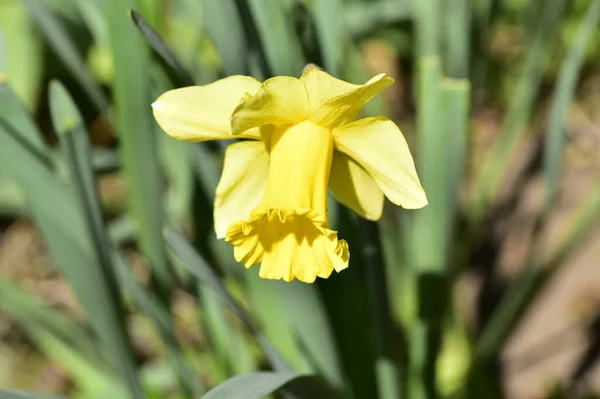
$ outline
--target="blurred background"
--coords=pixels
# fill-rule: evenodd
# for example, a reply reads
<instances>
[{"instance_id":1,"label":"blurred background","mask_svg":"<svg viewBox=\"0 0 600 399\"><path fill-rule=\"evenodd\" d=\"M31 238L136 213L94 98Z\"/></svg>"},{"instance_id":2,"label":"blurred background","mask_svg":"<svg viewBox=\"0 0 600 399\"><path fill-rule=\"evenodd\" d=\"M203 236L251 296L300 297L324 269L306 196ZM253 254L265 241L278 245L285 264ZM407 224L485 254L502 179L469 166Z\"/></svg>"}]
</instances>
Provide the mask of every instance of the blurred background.
<instances>
[{"instance_id":1,"label":"blurred background","mask_svg":"<svg viewBox=\"0 0 600 399\"><path fill-rule=\"evenodd\" d=\"M277 398L541 398L600 398L600 173L600 0L0 0L0 398L46 398L50 395L73 398ZM384 71L397 82L365 107L362 115L385 115L395 120L407 138L431 204L420 211L407 211L388 204L379 223L365 222L330 198L330 222L351 247L351 268L311 285L260 280L257 267L247 270L234 261L229 244L216 240L212 227L212 205L226 143L185 143L168 138L153 121L150 105L164 90L209 82L237 73L264 79L277 75L299 76L307 63L316 63L334 76L359 84Z\"/></svg>"}]
</instances>

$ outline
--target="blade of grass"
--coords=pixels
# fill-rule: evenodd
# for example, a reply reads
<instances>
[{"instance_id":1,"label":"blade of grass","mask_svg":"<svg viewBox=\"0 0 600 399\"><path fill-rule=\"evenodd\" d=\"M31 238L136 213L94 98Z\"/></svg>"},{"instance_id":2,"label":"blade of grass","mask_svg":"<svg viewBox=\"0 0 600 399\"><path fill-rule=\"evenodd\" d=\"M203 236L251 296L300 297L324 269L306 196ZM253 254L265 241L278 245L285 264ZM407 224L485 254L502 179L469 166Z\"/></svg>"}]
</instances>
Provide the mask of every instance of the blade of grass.
<instances>
[{"instance_id":1,"label":"blade of grass","mask_svg":"<svg viewBox=\"0 0 600 399\"><path fill-rule=\"evenodd\" d=\"M343 384L343 379L341 367L331 328L330 322L324 310L324 305L320 296L313 286L295 282L294 283L278 286L281 290L279 294L284 300L287 315L292 329L291 333L299 342L299 346L303 349L301 353L307 363L311 366L311 370L320 374L334 387L341 388Z\"/></svg>"},{"instance_id":2,"label":"blade of grass","mask_svg":"<svg viewBox=\"0 0 600 399\"><path fill-rule=\"evenodd\" d=\"M169 359L173 362L181 381L189 394L198 395L201 391L200 386L190 378L191 372L181 360L181 352L175 336L168 311L155 302L137 282L129 271L129 267L114 251L110 244L108 236L103 220L96 187L96 183L90 163L90 150L86 132L83 127L81 118L67 92L58 82L52 82L50 90L50 102L53 121L59 134L61 146L68 159L72 176L82 202L86 221L90 230L97 256L107 275L107 279L114 285L114 298L118 298L116 277L114 273L118 274L124 287L131 291L135 301L143 312L149 315L156 324L170 352ZM132 349L127 347L123 348L116 342L117 346L114 350L122 356L132 355ZM120 359L118 363L125 367L128 361Z\"/></svg>"},{"instance_id":3,"label":"blade of grass","mask_svg":"<svg viewBox=\"0 0 600 399\"><path fill-rule=\"evenodd\" d=\"M271 73L275 75L296 76L300 75L306 63L299 40L293 29L293 25L290 16L286 14L284 7L280 1L274 0L244 0L247 4L255 24Z\"/></svg>"},{"instance_id":4,"label":"blade of grass","mask_svg":"<svg viewBox=\"0 0 600 399\"><path fill-rule=\"evenodd\" d=\"M413 3L420 0L382 0L377 2L376 6L367 2L354 2L346 3L342 14L343 18L336 16L335 18L343 19L350 32L353 36L358 36L367 35L383 25L396 23L410 20L413 16Z\"/></svg>"},{"instance_id":5,"label":"blade of grass","mask_svg":"<svg viewBox=\"0 0 600 399\"><path fill-rule=\"evenodd\" d=\"M417 116L416 120L418 152L417 169L429 200L429 205L413 213L404 225L407 251L407 262L412 274L407 286L409 293L417 297L417 305L407 320L409 349L408 386L409 397L415 399L434 398L438 397L435 370L441 344L443 320L448 300L447 264L449 228L451 210L448 196L450 192L448 176L449 154L448 149L453 138L446 129L445 121L439 115L446 115L440 52L440 1L430 0L415 3L417 64L416 86Z\"/></svg>"},{"instance_id":6,"label":"blade of grass","mask_svg":"<svg viewBox=\"0 0 600 399\"><path fill-rule=\"evenodd\" d=\"M0 398L3 399L66 399L68 398L42 394L20 391L0 388Z\"/></svg>"},{"instance_id":7,"label":"blade of grass","mask_svg":"<svg viewBox=\"0 0 600 399\"><path fill-rule=\"evenodd\" d=\"M105 359L102 352L98 350L95 339L89 331L78 325L64 313L54 309L25 291L7 278L0 276L0 309L13 320L29 332L44 331L62 341L97 367L105 367Z\"/></svg>"},{"instance_id":8,"label":"blade of grass","mask_svg":"<svg viewBox=\"0 0 600 399\"><path fill-rule=\"evenodd\" d=\"M302 355L300 345L296 338L293 334L294 328L290 319L283 294L286 283L277 281L270 281L260 278L258 274L258 268L246 270L245 277L249 298L256 315L258 328L264 333L265 337L269 340L282 356L290 365L292 370L300 372L310 372L310 366Z\"/></svg>"},{"instance_id":9,"label":"blade of grass","mask_svg":"<svg viewBox=\"0 0 600 399\"><path fill-rule=\"evenodd\" d=\"M262 371L245 374L234 377L214 388L205 395L202 399L218 399L222 398L233 399L259 399L276 392L281 389L287 390L291 393L295 393L294 397L310 399L327 398L333 399L340 397L336 393L326 386L318 377L288 372L266 372ZM311 389L308 395L306 390L307 386Z\"/></svg>"},{"instance_id":10,"label":"blade of grass","mask_svg":"<svg viewBox=\"0 0 600 399\"><path fill-rule=\"evenodd\" d=\"M445 51L444 55L445 73L447 77L464 79L469 75L470 47L470 25L471 21L470 10L470 5L468 0L453 0L446 1L444 5L446 13L444 20L445 26L445 44L443 48Z\"/></svg>"},{"instance_id":11,"label":"blade of grass","mask_svg":"<svg viewBox=\"0 0 600 399\"><path fill-rule=\"evenodd\" d=\"M528 261L510 286L479 339L476 348L475 356L478 362L485 362L495 355L511 332L523 313L544 284L555 272L567 257L585 237L587 233L600 216L598 209L600 205L600 188L597 188L579 209L565 236L563 243L549 260L545 261L543 267L534 264L540 255L532 252ZM541 225L545 224L546 216L552 207L556 194L564 148L564 131L569 105L573 98L582 60L582 55L600 19L600 1L596 0L589 8L578 30L575 42L562 64L557 85L554 92L551 112L549 116L549 134L544 153L544 168L546 191L545 212L542 216ZM533 247L537 248L539 243L536 242Z\"/></svg>"},{"instance_id":12,"label":"blade of grass","mask_svg":"<svg viewBox=\"0 0 600 399\"><path fill-rule=\"evenodd\" d=\"M166 255L161 233L163 220L163 209L161 205L162 176L158 166L156 145L150 105L149 52L142 38L128 20L128 11L136 5L135 0L106 0L105 8L110 40L115 66L115 76L114 87L118 128L124 169L129 185L129 196L132 213L138 225L139 238L142 251L148 258L153 273L153 277L159 297L165 302L169 302L171 294L172 278Z\"/></svg>"},{"instance_id":13,"label":"blade of grass","mask_svg":"<svg viewBox=\"0 0 600 399\"><path fill-rule=\"evenodd\" d=\"M111 353L112 358L119 371L124 377L129 386L131 394L135 397L143 397L142 389L138 379L133 350L126 328L124 311L120 303L120 295L111 256L111 250L104 224L101 210L98 200L95 178L91 167L89 143L83 120L76 107L66 90L59 82L55 81L50 84L49 100L53 125L60 139L60 143L68 162L70 174L79 197L79 203L84 215L85 222L99 270L96 272L101 278L96 282L99 294L107 295L98 311L103 313L96 324L100 338Z\"/></svg>"},{"instance_id":14,"label":"blade of grass","mask_svg":"<svg viewBox=\"0 0 600 399\"><path fill-rule=\"evenodd\" d=\"M561 169L566 138L565 130L569 108L573 99L585 52L600 18L600 1L596 0L590 5L573 41L572 46L567 56L562 63L556 85L549 114L547 139L545 141L544 156L544 178L546 189L545 209L547 213L552 207L556 196Z\"/></svg>"},{"instance_id":15,"label":"blade of grass","mask_svg":"<svg viewBox=\"0 0 600 399\"><path fill-rule=\"evenodd\" d=\"M479 173L476 177L470 200L467 208L470 219L475 225L483 217L490 202L494 199L518 145L525 132L533 110L534 102L537 96L543 75L544 69L551 53L552 39L557 32L556 26L559 22L566 4L566 0L557 0L543 7L535 35L528 49L521 74L516 85L516 90L503 121L499 137L489 149Z\"/></svg>"},{"instance_id":16,"label":"blade of grass","mask_svg":"<svg viewBox=\"0 0 600 399\"><path fill-rule=\"evenodd\" d=\"M256 370L256 365L253 359L241 333L237 327L228 316L225 306L214 291L203 284L199 284L199 291L201 303L201 309L203 310L210 343L214 352L215 358L223 375L228 376L250 372Z\"/></svg>"},{"instance_id":17,"label":"blade of grass","mask_svg":"<svg viewBox=\"0 0 600 399\"><path fill-rule=\"evenodd\" d=\"M443 116L445 129L443 134L447 137L446 160L446 194L447 202L446 239L448 247L449 256L454 257L455 253L450 250L453 246L453 235L459 203L459 191L462 183L467 161L471 98L471 88L469 80L460 78L445 78L442 83L443 101L444 111ZM457 69L456 74L463 75Z\"/></svg>"},{"instance_id":18,"label":"blade of grass","mask_svg":"<svg viewBox=\"0 0 600 399\"><path fill-rule=\"evenodd\" d=\"M247 57L248 45L244 29L240 15L234 0L222 0L217 2L210 0L203 0L204 20L209 34L221 58L223 69L226 75L247 74Z\"/></svg>"},{"instance_id":19,"label":"blade of grass","mask_svg":"<svg viewBox=\"0 0 600 399\"><path fill-rule=\"evenodd\" d=\"M344 19L339 17L344 14L344 5L342 0L317 0L312 2L312 6L324 67L332 76L341 76L344 59L344 51L347 39L346 27ZM379 7L368 7L370 9Z\"/></svg>"},{"instance_id":20,"label":"blade of grass","mask_svg":"<svg viewBox=\"0 0 600 399\"><path fill-rule=\"evenodd\" d=\"M108 110L109 104L103 92L88 72L85 66L85 62L80 55L75 45L61 22L48 7L45 1L35 0L21 0L38 25L55 52L64 63L89 97L92 102L100 113Z\"/></svg>"},{"instance_id":21,"label":"blade of grass","mask_svg":"<svg viewBox=\"0 0 600 399\"><path fill-rule=\"evenodd\" d=\"M30 153L34 154L39 160L49 167L52 166L51 152L46 145L39 130L24 107L19 101L10 85L3 80L2 70L0 68L0 118L12 126L19 126L22 134L18 137L22 144L28 148Z\"/></svg>"},{"instance_id":22,"label":"blade of grass","mask_svg":"<svg viewBox=\"0 0 600 399\"><path fill-rule=\"evenodd\" d=\"M183 85L193 85L194 80L187 72L175 55L164 42L157 31L147 23L141 14L134 10L130 10L130 16L135 25L147 42L165 63L171 67L175 71L176 71L183 80Z\"/></svg>"},{"instance_id":23,"label":"blade of grass","mask_svg":"<svg viewBox=\"0 0 600 399\"><path fill-rule=\"evenodd\" d=\"M171 229L165 230L165 239L169 249L169 253L174 263L178 263L183 266L203 284L205 284L216 293L218 297L242 322L247 329L257 340L263 349L274 369L280 371L289 371L289 367L286 362L255 326L251 319L245 311L229 293L211 268L201 256L185 239L182 235Z\"/></svg>"},{"instance_id":24,"label":"blade of grass","mask_svg":"<svg viewBox=\"0 0 600 399\"><path fill-rule=\"evenodd\" d=\"M407 242L407 254L408 264L412 273L412 286L408 287L417 297L417 312L404 322L409 326L409 346L412 350L409 360L409 397L419 399L436 397L434 376L435 366L441 339L441 327L446 301L446 258L448 246L448 218L447 158L448 138L443 129L442 121L438 116L443 114L443 98L441 68L439 57L425 56L418 59L417 112L418 169L421 180L430 202L426 207L411 214L410 223L405 223Z\"/></svg>"}]
</instances>

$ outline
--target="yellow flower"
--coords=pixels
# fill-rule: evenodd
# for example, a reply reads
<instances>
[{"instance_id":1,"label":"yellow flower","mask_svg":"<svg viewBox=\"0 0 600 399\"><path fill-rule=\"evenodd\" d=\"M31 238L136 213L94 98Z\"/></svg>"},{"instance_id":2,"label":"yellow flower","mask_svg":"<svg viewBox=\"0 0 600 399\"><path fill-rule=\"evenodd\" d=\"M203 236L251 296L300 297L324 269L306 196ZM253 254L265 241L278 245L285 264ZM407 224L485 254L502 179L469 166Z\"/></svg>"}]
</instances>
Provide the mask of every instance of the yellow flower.
<instances>
[{"instance_id":1,"label":"yellow flower","mask_svg":"<svg viewBox=\"0 0 600 399\"><path fill-rule=\"evenodd\" d=\"M214 225L217 236L233 244L235 259L248 267L261 262L260 276L264 278L314 282L316 277L327 278L334 269L339 272L348 266L349 254L347 243L337 238L337 232L330 229L327 218L327 187L341 202L366 219L377 220L381 217L385 194L392 203L411 209L420 208L428 203L420 183L406 142L397 126L385 117L372 117L356 120L363 105L394 81L382 73L362 85L355 85L336 79L316 68L310 68L299 78L277 76L262 83L250 77L232 76L205 86L189 87L166 92L153 105L155 118L166 133L177 139L196 141L239 138L250 139L232 144L226 149L223 173L217 188L214 209Z\"/></svg>"}]
</instances>

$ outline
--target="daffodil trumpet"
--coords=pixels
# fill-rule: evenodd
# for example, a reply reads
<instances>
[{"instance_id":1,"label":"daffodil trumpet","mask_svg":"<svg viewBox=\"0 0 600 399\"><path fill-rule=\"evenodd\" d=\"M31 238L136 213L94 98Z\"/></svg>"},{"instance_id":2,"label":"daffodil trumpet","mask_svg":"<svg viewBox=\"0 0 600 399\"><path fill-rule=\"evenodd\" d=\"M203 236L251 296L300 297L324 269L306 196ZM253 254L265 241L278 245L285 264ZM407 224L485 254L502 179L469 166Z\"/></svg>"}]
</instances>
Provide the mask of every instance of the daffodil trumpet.
<instances>
[{"instance_id":1,"label":"daffodil trumpet","mask_svg":"<svg viewBox=\"0 0 600 399\"><path fill-rule=\"evenodd\" d=\"M376 76L363 85L355 85L335 78L317 68L308 68L300 78L280 76L261 82L247 76L231 76L207 85L182 88L166 92L152 104L155 118L164 131L173 138L190 141L201 141L240 138L245 140L229 145L225 153L223 173L216 190L214 206L214 226L217 237L233 244L235 259L248 267L260 263L259 276L268 279L299 280L311 284L318 277L325 278L348 267L349 247L329 225L327 217L327 192L329 188L341 203L368 220L377 220L381 217L385 196L393 203L408 209L416 209L427 205L426 195L419 181L408 146L398 127L386 117L357 118L364 104L392 83L393 79L383 74Z\"/></svg>"}]
</instances>

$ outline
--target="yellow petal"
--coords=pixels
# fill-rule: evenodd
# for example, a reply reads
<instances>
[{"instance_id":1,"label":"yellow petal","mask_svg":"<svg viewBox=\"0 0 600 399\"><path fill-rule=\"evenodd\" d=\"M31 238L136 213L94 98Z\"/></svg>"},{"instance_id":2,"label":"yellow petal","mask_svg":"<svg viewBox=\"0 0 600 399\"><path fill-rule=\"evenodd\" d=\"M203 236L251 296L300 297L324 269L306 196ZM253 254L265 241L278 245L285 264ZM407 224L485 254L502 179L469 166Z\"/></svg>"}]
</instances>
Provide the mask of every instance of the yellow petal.
<instances>
[{"instance_id":1,"label":"yellow petal","mask_svg":"<svg viewBox=\"0 0 600 399\"><path fill-rule=\"evenodd\" d=\"M248 267L261 262L260 277L290 281L295 278L304 282L314 282L317 277L327 278L334 269L340 271L347 267L349 256L346 241L337 239L337 233L329 228L327 218L327 189L333 152L332 132L323 127L306 121L296 125L275 128L272 133L267 186L262 202L247 219L232 224L227 231L226 240L234 245L234 257Z\"/></svg>"},{"instance_id":2,"label":"yellow petal","mask_svg":"<svg viewBox=\"0 0 600 399\"><path fill-rule=\"evenodd\" d=\"M214 206L214 228L218 238L224 238L228 228L234 222L247 219L253 209L259 205L264 195L267 181L269 157L263 142L246 141L232 144L226 150L222 175L216 190Z\"/></svg>"},{"instance_id":3,"label":"yellow petal","mask_svg":"<svg viewBox=\"0 0 600 399\"><path fill-rule=\"evenodd\" d=\"M308 113L308 100L306 90L303 84L297 78L282 76L272 78L265 81L255 95L251 96L245 96L235 110L233 114L231 123L233 134L239 134L245 132L249 129L269 124L278 125L294 124L305 119Z\"/></svg>"},{"instance_id":4,"label":"yellow petal","mask_svg":"<svg viewBox=\"0 0 600 399\"><path fill-rule=\"evenodd\" d=\"M345 240L338 240L336 232L324 226L321 215L313 211L305 210L301 211L277 209L265 210L259 206L251 215L248 221L236 222L228 229L226 241L231 242L234 246L234 255L236 260L243 263L247 268L261 261L259 276L266 279L279 279L289 282L295 278L303 282L310 283L314 282L317 277L328 278L334 269L338 272L348 267L349 257L348 247Z\"/></svg>"},{"instance_id":5,"label":"yellow petal","mask_svg":"<svg viewBox=\"0 0 600 399\"><path fill-rule=\"evenodd\" d=\"M369 220L379 220L382 214L384 201L384 197L383 193L373 178L366 172L364 168L351 158L342 152L335 151L333 158L329 186L336 197L339 201L362 217Z\"/></svg>"},{"instance_id":6,"label":"yellow petal","mask_svg":"<svg viewBox=\"0 0 600 399\"><path fill-rule=\"evenodd\" d=\"M306 87L308 94L310 106L309 120L324 126L335 127L354 121L357 117L364 104L388 86L395 82L392 78L384 74L379 74L363 85L355 85L335 78L317 68L309 68L300 78Z\"/></svg>"},{"instance_id":7,"label":"yellow petal","mask_svg":"<svg viewBox=\"0 0 600 399\"><path fill-rule=\"evenodd\" d=\"M418 178L410 151L406 142L398 127L389 119L382 117L372 117L362 119L335 129L333 133L336 149L348 155L359 163L375 180L385 195L395 204L408 209L414 209L421 208L427 204L427 198Z\"/></svg>"},{"instance_id":8,"label":"yellow petal","mask_svg":"<svg viewBox=\"0 0 600 399\"><path fill-rule=\"evenodd\" d=\"M177 139L192 141L201 141L223 139L231 139L231 118L233 111L240 102L245 93L255 94L260 86L260 82L251 77L241 76L232 76L204 86L192 86L169 91L160 96L152 105L155 118L163 130L169 135ZM242 137L259 139L259 134L257 128L246 132Z\"/></svg>"}]
</instances>

